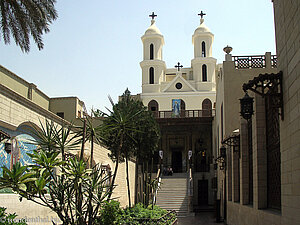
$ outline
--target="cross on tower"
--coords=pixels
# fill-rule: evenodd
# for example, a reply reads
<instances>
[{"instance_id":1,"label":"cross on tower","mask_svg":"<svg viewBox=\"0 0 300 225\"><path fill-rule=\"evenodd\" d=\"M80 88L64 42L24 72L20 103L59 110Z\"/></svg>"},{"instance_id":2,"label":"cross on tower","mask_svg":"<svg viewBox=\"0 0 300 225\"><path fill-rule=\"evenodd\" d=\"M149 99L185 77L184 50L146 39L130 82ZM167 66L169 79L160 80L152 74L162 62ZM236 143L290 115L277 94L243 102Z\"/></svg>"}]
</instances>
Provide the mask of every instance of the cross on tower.
<instances>
[{"instance_id":1,"label":"cross on tower","mask_svg":"<svg viewBox=\"0 0 300 225\"><path fill-rule=\"evenodd\" d=\"M175 64L175 68L179 69L177 70L180 71L180 67L181 68L184 66L180 65L179 61L176 66Z\"/></svg>"},{"instance_id":2,"label":"cross on tower","mask_svg":"<svg viewBox=\"0 0 300 225\"><path fill-rule=\"evenodd\" d=\"M148 16L153 18L152 19L152 20L156 17L158 16L154 14L154 13L153 11L151 15Z\"/></svg>"},{"instance_id":3,"label":"cross on tower","mask_svg":"<svg viewBox=\"0 0 300 225\"><path fill-rule=\"evenodd\" d=\"M202 10L200 14L197 15L201 16L201 20L205 14L206 16L205 12L204 14Z\"/></svg>"}]
</instances>

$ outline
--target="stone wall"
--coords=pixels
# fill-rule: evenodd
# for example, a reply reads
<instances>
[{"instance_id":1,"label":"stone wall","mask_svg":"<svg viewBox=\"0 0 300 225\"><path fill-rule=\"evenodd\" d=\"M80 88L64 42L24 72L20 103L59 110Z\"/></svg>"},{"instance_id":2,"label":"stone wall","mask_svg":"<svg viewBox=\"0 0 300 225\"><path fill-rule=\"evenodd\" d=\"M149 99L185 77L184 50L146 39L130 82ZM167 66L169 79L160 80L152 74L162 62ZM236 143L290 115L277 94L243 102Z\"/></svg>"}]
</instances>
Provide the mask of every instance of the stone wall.
<instances>
[{"instance_id":1,"label":"stone wall","mask_svg":"<svg viewBox=\"0 0 300 225\"><path fill-rule=\"evenodd\" d=\"M30 100L18 94L6 87L0 84L0 126L12 131L15 131L20 126L25 124L30 125L34 124L38 126L41 120L42 124L47 119L53 120L56 124L68 123L64 120L47 110L37 105ZM47 224L46 219L57 218L55 214L50 212L48 209L31 202L24 199L21 203L15 194L0 194L0 207L7 207L7 212L16 212L19 216L19 217L31 219L29 224ZM119 165L118 173L116 179L116 184L117 186L114 191L113 197L120 201L121 206L125 207L128 203L126 179L126 175L125 162ZM94 144L94 158L97 163L109 164L114 171L114 164L108 156L109 151L100 145ZM130 181L131 197L131 202L133 203L135 194L134 190L135 178L135 163L130 161L129 164ZM85 154L89 154L90 144L87 142ZM48 224L52 224L50 220Z\"/></svg>"},{"instance_id":2,"label":"stone wall","mask_svg":"<svg viewBox=\"0 0 300 225\"><path fill-rule=\"evenodd\" d=\"M267 173L266 169L267 165L266 158L265 135L265 114L263 101L257 96L255 96L255 114L253 118L253 174L254 200L253 205L249 205L246 198L247 188L242 190L242 203L228 202L227 223L231 225L236 225L240 224L247 225L258 224L289 225L300 224L300 148L300 63L300 1L286 0L273 0L274 8L275 23L278 64L278 70L283 72L283 93L284 119L280 121L280 141L281 163L281 210L271 210L267 209L267 183L266 179ZM244 159L243 149L247 150L243 143L246 138L241 136L242 144L242 165L246 162ZM247 176L241 178L242 187L247 184ZM247 167L242 167L243 172L242 175L247 174ZM245 130L242 122L241 131Z\"/></svg>"},{"instance_id":3,"label":"stone wall","mask_svg":"<svg viewBox=\"0 0 300 225\"><path fill-rule=\"evenodd\" d=\"M284 119L280 124L281 160L281 188L282 196L281 200L282 204L282 224L300 224L300 154L300 70L300 1L288 0L273 0L274 9L277 53L279 65L279 69L283 72L283 85Z\"/></svg>"}]
</instances>

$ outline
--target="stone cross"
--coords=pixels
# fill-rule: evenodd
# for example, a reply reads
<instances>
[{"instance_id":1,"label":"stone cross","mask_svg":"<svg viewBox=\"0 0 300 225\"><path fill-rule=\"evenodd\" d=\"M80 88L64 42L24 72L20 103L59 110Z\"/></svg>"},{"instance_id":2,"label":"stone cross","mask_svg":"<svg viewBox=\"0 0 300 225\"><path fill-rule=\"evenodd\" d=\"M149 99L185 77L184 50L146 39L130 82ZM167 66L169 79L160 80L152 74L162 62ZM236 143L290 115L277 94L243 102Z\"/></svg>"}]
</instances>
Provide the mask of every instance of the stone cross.
<instances>
[{"instance_id":1,"label":"stone cross","mask_svg":"<svg viewBox=\"0 0 300 225\"><path fill-rule=\"evenodd\" d=\"M180 67L181 68L184 66L180 65L179 61L176 66L175 64L175 68L179 69L177 70L180 71Z\"/></svg>"},{"instance_id":2,"label":"stone cross","mask_svg":"<svg viewBox=\"0 0 300 225\"><path fill-rule=\"evenodd\" d=\"M154 13L153 11L151 15L148 16L153 18L152 19L152 20L156 17L158 16L154 14Z\"/></svg>"}]
</instances>

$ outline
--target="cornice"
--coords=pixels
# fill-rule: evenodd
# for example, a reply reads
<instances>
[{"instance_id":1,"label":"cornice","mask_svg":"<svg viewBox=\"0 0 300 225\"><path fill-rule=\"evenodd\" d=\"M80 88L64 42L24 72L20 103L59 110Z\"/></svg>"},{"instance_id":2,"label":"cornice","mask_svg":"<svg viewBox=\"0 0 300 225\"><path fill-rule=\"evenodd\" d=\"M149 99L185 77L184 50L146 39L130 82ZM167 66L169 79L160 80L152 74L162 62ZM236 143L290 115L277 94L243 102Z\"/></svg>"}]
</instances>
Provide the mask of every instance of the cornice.
<instances>
[{"instance_id":1,"label":"cornice","mask_svg":"<svg viewBox=\"0 0 300 225\"><path fill-rule=\"evenodd\" d=\"M28 99L15 92L12 90L1 84L0 85L0 94L1 94L20 104L25 107L47 118L48 119L52 120L57 123L60 124L70 124L69 122L63 119L50 111L45 109Z\"/></svg>"}]
</instances>

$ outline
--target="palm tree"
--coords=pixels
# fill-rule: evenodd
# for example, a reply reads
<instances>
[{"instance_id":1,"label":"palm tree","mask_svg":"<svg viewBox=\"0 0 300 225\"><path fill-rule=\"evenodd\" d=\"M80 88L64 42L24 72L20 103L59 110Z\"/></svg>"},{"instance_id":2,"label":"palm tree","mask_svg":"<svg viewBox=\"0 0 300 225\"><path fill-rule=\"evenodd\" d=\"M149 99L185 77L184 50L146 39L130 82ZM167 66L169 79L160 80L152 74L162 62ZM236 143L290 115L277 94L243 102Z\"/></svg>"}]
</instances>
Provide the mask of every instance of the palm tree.
<instances>
[{"instance_id":1,"label":"palm tree","mask_svg":"<svg viewBox=\"0 0 300 225\"><path fill-rule=\"evenodd\" d=\"M5 44L9 44L11 35L13 37L16 43L21 49L24 52L29 52L30 48L30 36L32 37L37 46L39 50L43 49L44 43L43 45L42 37L43 33L49 32L49 26L57 17L57 13L54 7L56 0L28 0L24 1L18 0L0 0L0 31Z\"/></svg>"},{"instance_id":2,"label":"palm tree","mask_svg":"<svg viewBox=\"0 0 300 225\"><path fill-rule=\"evenodd\" d=\"M103 119L103 124L98 127L98 131L101 137L102 142L111 152L110 156L112 160L116 162L111 184L111 189L113 189L118 169L119 163L124 161L126 154L129 155L130 148L128 147L130 142L129 140L133 140L133 134L136 130L134 121L137 115L142 112L138 111L131 111L132 107L124 107L119 104L114 104L110 96L109 99L112 105L112 110L109 110L110 114L106 116L104 120ZM109 194L108 198L112 197ZM128 182L128 176L127 178L127 184ZM124 152L127 151L127 153Z\"/></svg>"}]
</instances>

